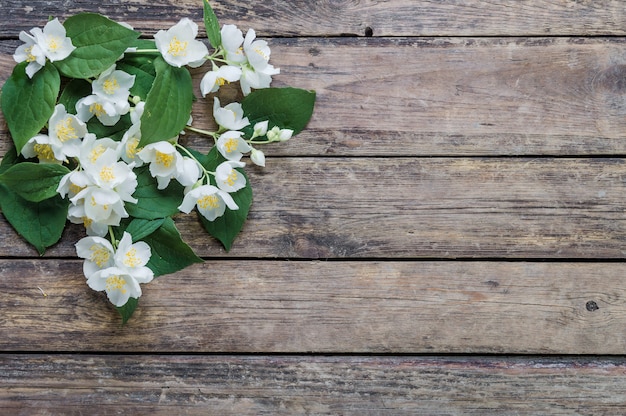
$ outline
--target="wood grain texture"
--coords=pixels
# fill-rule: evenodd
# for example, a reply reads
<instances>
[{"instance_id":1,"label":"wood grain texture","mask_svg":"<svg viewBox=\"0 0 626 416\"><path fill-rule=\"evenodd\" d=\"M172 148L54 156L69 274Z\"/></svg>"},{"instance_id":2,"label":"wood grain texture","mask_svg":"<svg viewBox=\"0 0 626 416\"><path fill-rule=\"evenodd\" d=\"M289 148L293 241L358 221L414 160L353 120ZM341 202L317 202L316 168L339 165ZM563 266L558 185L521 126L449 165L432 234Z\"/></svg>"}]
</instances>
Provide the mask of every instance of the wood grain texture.
<instances>
[{"instance_id":1,"label":"wood grain texture","mask_svg":"<svg viewBox=\"0 0 626 416\"><path fill-rule=\"evenodd\" d=\"M177 216L176 221L183 236L200 256L218 257L297 258L495 258L622 258L624 254L626 187L623 159L433 158L269 158L267 169L250 169L250 180L255 196L248 221L228 254L202 230L194 214ZM3 219L0 223L0 256L38 256L35 250L23 242ZM74 243L83 236L80 227L69 227L67 235L46 254L55 257L75 257Z\"/></svg>"},{"instance_id":2,"label":"wood grain texture","mask_svg":"<svg viewBox=\"0 0 626 416\"><path fill-rule=\"evenodd\" d=\"M364 156L566 155L571 156L626 154L626 105L624 101L626 66L626 41L622 38L526 38L342 39L271 39L272 62L283 71L275 79L274 86L289 85L316 90L318 97L313 118L304 132L289 143L267 147L267 155L312 156L329 155ZM212 129L212 97L207 97L194 106L194 126ZM8 77L15 63L11 56L19 42L0 42L0 83ZM0 118L0 153L6 151L10 141L5 123ZM206 138L190 136L190 144L200 149L207 149ZM196 87L205 70L194 70ZM236 98L232 89L227 91L226 100Z\"/></svg>"},{"instance_id":3,"label":"wood grain texture","mask_svg":"<svg viewBox=\"0 0 626 416\"><path fill-rule=\"evenodd\" d=\"M434 1L393 0L387 1L322 0L318 1L252 0L244 3L234 0L211 1L220 22L236 24L246 30L251 26L263 35L280 36L365 36L368 27L374 36L441 36L458 35L471 36L612 35L623 36L626 32L626 9L623 2L615 0L582 1L568 0L508 0L502 1L476 0L462 1L456 0ZM2 7L3 18L0 24L0 37L17 36L18 30L28 30L38 24L42 25L51 15L62 19L78 12L87 11L103 13L114 19L128 22L138 30L151 32L169 27L183 17L189 17L200 23L202 18L201 3L195 0L159 0L148 2L140 0L112 0L97 3L87 0L76 0L69 2L46 0L3 0Z\"/></svg>"},{"instance_id":4,"label":"wood grain texture","mask_svg":"<svg viewBox=\"0 0 626 416\"><path fill-rule=\"evenodd\" d=\"M0 351L101 352L246 353L513 353L536 354L622 354L626 343L626 292L623 281L626 265L618 263L449 262L337 261L209 261L144 285L139 308L129 323L122 327L119 318L102 293L94 292L86 286L79 260L0 260L0 301L2 305Z\"/></svg>"},{"instance_id":5,"label":"wood grain texture","mask_svg":"<svg viewBox=\"0 0 626 416\"><path fill-rule=\"evenodd\" d=\"M167 415L294 415L298 414L369 415L391 414L398 415L426 414L431 415L540 415L607 415L620 414L626 401L625 386L626 363L622 360L537 358L530 359L492 358L333 357L147 356L139 363L136 356L94 356L1 355L0 411L17 416L38 414L95 415L111 415L132 409L138 414Z\"/></svg>"}]
</instances>

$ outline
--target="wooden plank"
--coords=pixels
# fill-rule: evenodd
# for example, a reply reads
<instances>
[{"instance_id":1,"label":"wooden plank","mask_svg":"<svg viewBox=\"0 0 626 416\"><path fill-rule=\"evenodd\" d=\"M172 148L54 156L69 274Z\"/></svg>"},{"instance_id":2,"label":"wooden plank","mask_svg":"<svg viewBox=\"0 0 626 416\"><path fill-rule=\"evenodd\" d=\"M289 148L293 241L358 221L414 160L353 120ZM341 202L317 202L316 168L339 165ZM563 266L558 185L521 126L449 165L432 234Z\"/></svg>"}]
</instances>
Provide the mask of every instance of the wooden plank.
<instances>
[{"instance_id":1,"label":"wooden plank","mask_svg":"<svg viewBox=\"0 0 626 416\"><path fill-rule=\"evenodd\" d=\"M248 221L228 254L202 230L195 214L177 216L176 221L184 239L202 256L218 257L323 258L555 258L618 259L624 256L625 201L624 159L432 158L278 158L269 160L267 169L250 169L250 179L255 197ZM21 240L3 219L0 223L0 256L38 256L35 250ZM74 243L82 236L81 227L71 227L66 237L46 254L53 257L75 257Z\"/></svg>"},{"instance_id":2,"label":"wooden plank","mask_svg":"<svg viewBox=\"0 0 626 416\"><path fill-rule=\"evenodd\" d=\"M624 38L530 38L345 39L272 39L272 60L283 72L275 78L274 86L290 85L318 91L318 98L314 115L307 129L291 143L267 147L268 155L440 156L491 155L626 155L626 106L623 99L626 51ZM11 55L19 42L0 42L0 83L8 77L14 64ZM212 97L195 105L194 124L202 128L214 129L211 119ZM4 153L10 142L5 124L0 118L0 152ZM190 144L206 150L208 140L190 135ZM194 78L198 84L205 70L195 70ZM230 90L226 97L235 98L234 91Z\"/></svg>"},{"instance_id":3,"label":"wooden plank","mask_svg":"<svg viewBox=\"0 0 626 416\"><path fill-rule=\"evenodd\" d=\"M119 415L120 409L133 414L169 415L173 414L276 415L312 414L375 415L385 414L404 415L426 414L431 415L468 414L472 415L535 414L565 415L594 414L620 414L626 401L626 364L623 359L587 358L500 358L478 357L467 358L375 357L170 356L34 355L1 355L0 410L7 414L20 415L42 414L93 415Z\"/></svg>"},{"instance_id":4,"label":"wooden plank","mask_svg":"<svg viewBox=\"0 0 626 416\"><path fill-rule=\"evenodd\" d=\"M0 260L1 351L86 352L259 353L290 353L311 352L334 353L436 353L622 354L626 343L626 290L623 284L626 265L621 263L444 262L343 261L339 262L231 261L211 260L176 274L159 278L146 286L138 309L128 325L121 327L119 318L102 293L97 293L88 288L78 260Z\"/></svg>"},{"instance_id":5,"label":"wooden plank","mask_svg":"<svg viewBox=\"0 0 626 416\"><path fill-rule=\"evenodd\" d=\"M458 1L454 0L436 1L395 0L382 2L371 0L357 2L348 0L324 1L273 1L251 0L244 4L235 0L220 0L211 2L221 23L237 24L243 28L253 27L262 35L283 36L437 36L460 35L473 36L528 35L624 35L626 24L624 3L613 0L580 1L512 0L498 1L478 0ZM201 6L195 0L165 0L154 2L117 0L108 2L106 7L98 3L81 3L61 6L48 0L4 0L0 25L0 36L15 36L19 30L27 30L46 21L50 15L61 18L83 11L104 13L116 20L126 21L139 30L153 32L158 29L167 28L183 17L190 17L201 24Z\"/></svg>"}]
</instances>

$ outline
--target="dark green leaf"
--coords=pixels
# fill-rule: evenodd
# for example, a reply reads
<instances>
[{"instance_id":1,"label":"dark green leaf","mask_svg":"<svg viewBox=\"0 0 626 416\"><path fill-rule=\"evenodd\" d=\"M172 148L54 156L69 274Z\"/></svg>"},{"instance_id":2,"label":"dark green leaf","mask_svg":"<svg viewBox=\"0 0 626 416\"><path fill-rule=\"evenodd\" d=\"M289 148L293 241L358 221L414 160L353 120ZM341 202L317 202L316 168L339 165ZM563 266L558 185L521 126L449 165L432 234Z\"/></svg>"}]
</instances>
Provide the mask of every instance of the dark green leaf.
<instances>
[{"instance_id":1,"label":"dark green leaf","mask_svg":"<svg viewBox=\"0 0 626 416\"><path fill-rule=\"evenodd\" d=\"M127 322L133 314L135 310L138 305L138 299L130 297L126 304L120 307L116 307L116 309L120 315L122 319L122 325L126 324Z\"/></svg>"},{"instance_id":2,"label":"dark green leaf","mask_svg":"<svg viewBox=\"0 0 626 416\"><path fill-rule=\"evenodd\" d=\"M0 206L4 216L17 232L36 248L42 256L46 249L56 243L60 238L65 226L69 202L58 195L52 198L39 202L31 202L24 199L4 186L0 184Z\"/></svg>"},{"instance_id":3,"label":"dark green leaf","mask_svg":"<svg viewBox=\"0 0 626 416\"><path fill-rule=\"evenodd\" d=\"M60 88L60 77L58 72L52 64L48 63L42 68L30 79L25 72L26 62L16 65L12 74L7 80L2 88L1 101L2 110L18 153L21 153L22 148L31 138L39 133L53 114Z\"/></svg>"},{"instance_id":4,"label":"dark green leaf","mask_svg":"<svg viewBox=\"0 0 626 416\"><path fill-rule=\"evenodd\" d=\"M90 83L85 80L79 79L73 79L65 87L62 92L58 102L64 105L68 113L77 114L76 105L79 100L92 94L92 87Z\"/></svg>"},{"instance_id":5,"label":"dark green leaf","mask_svg":"<svg viewBox=\"0 0 626 416\"><path fill-rule=\"evenodd\" d=\"M127 203L125 207L128 213L133 217L151 220L168 217L178 213L178 207L182 202L184 191L184 187L173 179L165 190L158 190L156 179L151 176L147 165L136 170L138 185L132 196L138 199L138 204Z\"/></svg>"},{"instance_id":6,"label":"dark green leaf","mask_svg":"<svg viewBox=\"0 0 626 416\"><path fill-rule=\"evenodd\" d=\"M95 117L89 120L87 124L88 131L96 135L96 137L101 138L108 137L116 141L120 141L125 133L132 125L131 119L129 114L126 114L120 118L120 119L115 125L111 126L105 126Z\"/></svg>"},{"instance_id":7,"label":"dark green leaf","mask_svg":"<svg viewBox=\"0 0 626 416\"><path fill-rule=\"evenodd\" d=\"M285 88L270 88L255 90L242 100L242 106L244 114L250 120L250 125L244 130L246 137L250 137L255 123L269 119L269 128L276 126L282 129L289 129L293 130L295 135L304 129L312 115L316 96L315 92L296 88L287 87Z\"/></svg>"},{"instance_id":8,"label":"dark green leaf","mask_svg":"<svg viewBox=\"0 0 626 416\"><path fill-rule=\"evenodd\" d=\"M185 268L194 263L201 263L203 260L196 255L193 251L182 239L171 218L166 218L161 226L154 232L142 240L151 247L151 258L147 265L154 273L155 277L176 272Z\"/></svg>"},{"instance_id":9,"label":"dark green leaf","mask_svg":"<svg viewBox=\"0 0 626 416\"><path fill-rule=\"evenodd\" d=\"M99 14L91 13L82 13L69 17L64 23L67 34L76 48L68 58L54 63L63 75L72 78L88 78L97 76L116 62L128 47L132 46L134 41L139 37L139 33L125 27Z\"/></svg>"},{"instance_id":10,"label":"dark green leaf","mask_svg":"<svg viewBox=\"0 0 626 416\"><path fill-rule=\"evenodd\" d=\"M146 99L144 110L141 120L141 140L138 147L143 147L149 144L170 139L177 136L185 127L190 117L194 97L192 80L189 71L185 68L177 68L169 65L160 57L154 60L156 75L152 88Z\"/></svg>"},{"instance_id":11,"label":"dark green leaf","mask_svg":"<svg viewBox=\"0 0 626 416\"><path fill-rule=\"evenodd\" d=\"M3 157L0 163L0 174L4 173L8 169L21 161L21 159L17 154L15 147L11 145L11 147Z\"/></svg>"},{"instance_id":12,"label":"dark green leaf","mask_svg":"<svg viewBox=\"0 0 626 416\"><path fill-rule=\"evenodd\" d=\"M141 240L151 234L155 231L162 226L165 220L164 218L159 218L154 220L150 220L134 218L126 228L125 231L132 235L132 240L135 242Z\"/></svg>"},{"instance_id":13,"label":"dark green leaf","mask_svg":"<svg viewBox=\"0 0 626 416\"><path fill-rule=\"evenodd\" d=\"M137 96L144 100L145 100L155 80L156 74L154 66L154 56L138 55L130 55L117 63L117 69L118 69L135 76L135 81L133 87L131 87L130 91L133 96Z\"/></svg>"},{"instance_id":14,"label":"dark green leaf","mask_svg":"<svg viewBox=\"0 0 626 416\"><path fill-rule=\"evenodd\" d=\"M0 175L0 183L4 184L7 188L26 200L33 202L39 202L54 197L57 193L57 188L62 177L69 173L68 169L62 165L50 164L42 164L29 162L25 162L14 165Z\"/></svg>"},{"instance_id":15,"label":"dark green leaf","mask_svg":"<svg viewBox=\"0 0 626 416\"><path fill-rule=\"evenodd\" d=\"M219 23L217 18L213 10L207 0L203 0L204 5L203 10L204 22L207 36L212 47L216 49L221 45L221 35Z\"/></svg>"}]
</instances>

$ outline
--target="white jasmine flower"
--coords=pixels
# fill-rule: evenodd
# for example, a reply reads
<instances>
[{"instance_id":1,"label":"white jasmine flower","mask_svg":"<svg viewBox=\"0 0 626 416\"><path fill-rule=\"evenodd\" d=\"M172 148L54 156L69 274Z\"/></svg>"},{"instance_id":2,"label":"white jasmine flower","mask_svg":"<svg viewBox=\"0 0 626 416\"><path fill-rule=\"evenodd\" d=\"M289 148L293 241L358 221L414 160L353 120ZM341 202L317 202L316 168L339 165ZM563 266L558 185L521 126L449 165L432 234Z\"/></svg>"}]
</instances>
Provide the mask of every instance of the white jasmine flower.
<instances>
[{"instance_id":1,"label":"white jasmine flower","mask_svg":"<svg viewBox=\"0 0 626 416\"><path fill-rule=\"evenodd\" d=\"M44 163L61 164L63 161L56 159L51 145L49 136L45 135L37 135L30 139L21 149L21 153L26 159L37 157L40 163Z\"/></svg>"},{"instance_id":2,"label":"white jasmine flower","mask_svg":"<svg viewBox=\"0 0 626 416\"><path fill-rule=\"evenodd\" d=\"M70 199L75 197L77 194L88 186L94 185L89 176L83 171L79 171L75 170L67 174L61 179L57 188L57 193L59 193L61 197L65 198L67 194Z\"/></svg>"},{"instance_id":3,"label":"white jasmine flower","mask_svg":"<svg viewBox=\"0 0 626 416\"><path fill-rule=\"evenodd\" d=\"M87 129L86 124L73 115L67 113L63 104L57 104L49 121L48 128L49 144L57 160L64 160L68 157L75 157L79 155L79 149L81 144L81 140L87 133Z\"/></svg>"},{"instance_id":4,"label":"white jasmine flower","mask_svg":"<svg viewBox=\"0 0 626 416\"><path fill-rule=\"evenodd\" d=\"M216 170L215 179L218 187L222 190L230 193L238 191L246 186L246 180L243 174L242 174L234 168L241 168L245 166L245 162L230 161L226 161L217 166Z\"/></svg>"},{"instance_id":5,"label":"white jasmine flower","mask_svg":"<svg viewBox=\"0 0 626 416\"><path fill-rule=\"evenodd\" d=\"M232 64L238 65L246 62L246 58L244 54L242 46L244 39L242 32L234 25L223 25L221 30L222 48L224 49L226 61Z\"/></svg>"},{"instance_id":6,"label":"white jasmine flower","mask_svg":"<svg viewBox=\"0 0 626 416\"><path fill-rule=\"evenodd\" d=\"M220 102L218 98L214 97L213 115L218 125L228 130L240 130L250 124L250 123L247 117L243 117L243 110L241 104L234 102L229 104L224 107L220 107Z\"/></svg>"},{"instance_id":7,"label":"white jasmine flower","mask_svg":"<svg viewBox=\"0 0 626 416\"><path fill-rule=\"evenodd\" d=\"M242 72L241 68L229 65L224 65L205 74L201 80L200 87L203 97L210 93L218 91L220 87L226 83L234 82L240 79Z\"/></svg>"},{"instance_id":8,"label":"white jasmine flower","mask_svg":"<svg viewBox=\"0 0 626 416\"><path fill-rule=\"evenodd\" d=\"M189 157L183 157L182 163L180 164L180 168L178 173L176 179L181 185L186 186L190 186L196 183L201 176L201 172L197 162Z\"/></svg>"},{"instance_id":9,"label":"white jasmine flower","mask_svg":"<svg viewBox=\"0 0 626 416\"><path fill-rule=\"evenodd\" d=\"M124 105L119 108L114 103L98 96L98 95L93 94L86 97L81 98L76 104L77 117L84 122L87 122L95 115L102 124L106 126L113 126L118 122L121 116L121 112L125 111Z\"/></svg>"},{"instance_id":10,"label":"white jasmine flower","mask_svg":"<svg viewBox=\"0 0 626 416\"><path fill-rule=\"evenodd\" d=\"M98 266L92 259L100 259L103 266L95 270L90 266L86 273L87 283L94 290L106 292L109 299L114 305L120 307L127 303L130 297L137 298L141 296L142 292L139 284L148 283L154 279L154 272L146 266L151 256L151 248L144 242L132 243L132 236L125 231L116 251L111 246L104 244L107 240L87 237L81 247L82 257L94 262ZM101 260L107 258L106 263ZM77 253L79 247L77 243Z\"/></svg>"},{"instance_id":11,"label":"white jasmine flower","mask_svg":"<svg viewBox=\"0 0 626 416\"><path fill-rule=\"evenodd\" d=\"M91 236L89 237L84 237L75 244L76 250L78 257L85 259L83 266L84 276L89 277L94 273L99 270L111 267L115 264L114 257L115 251L109 241L101 237L95 236L96 237Z\"/></svg>"},{"instance_id":12,"label":"white jasmine flower","mask_svg":"<svg viewBox=\"0 0 626 416\"><path fill-rule=\"evenodd\" d=\"M198 25L194 22L187 18L183 18L176 24L166 31L162 30L158 31L154 36L157 48L167 63L176 67L180 67L187 65L193 68L199 67L206 61L208 53L208 48L200 41L195 39L198 33Z\"/></svg>"},{"instance_id":13,"label":"white jasmine flower","mask_svg":"<svg viewBox=\"0 0 626 416\"><path fill-rule=\"evenodd\" d=\"M267 42L263 40L256 40L256 34L253 29L249 29L243 43L243 49L249 65L242 65L242 73L240 81L241 87L244 95L248 95L252 88L257 89L266 88L270 86L272 80L271 76L279 74L280 70L269 64L271 52Z\"/></svg>"},{"instance_id":14,"label":"white jasmine flower","mask_svg":"<svg viewBox=\"0 0 626 416\"><path fill-rule=\"evenodd\" d=\"M83 165L84 171L98 188L112 190L119 194L120 198L124 201L136 203L138 201L132 195L136 188L137 184L136 174L131 169L135 166L118 160L117 150L107 149L95 160L95 163L90 163Z\"/></svg>"},{"instance_id":15,"label":"white jasmine flower","mask_svg":"<svg viewBox=\"0 0 626 416\"><path fill-rule=\"evenodd\" d=\"M216 146L219 152L227 159L233 161L238 161L242 158L243 154L252 150L252 147L241 137L243 133L238 131L227 131L220 136L216 143Z\"/></svg>"},{"instance_id":16,"label":"white jasmine flower","mask_svg":"<svg viewBox=\"0 0 626 416\"><path fill-rule=\"evenodd\" d=\"M179 172L179 166L183 163L183 159L176 149L171 143L164 141L160 141L146 146L137 154L144 162L150 164L149 168L151 175L157 179L158 185L158 189L165 189L169 184L170 180L178 176Z\"/></svg>"},{"instance_id":17,"label":"white jasmine flower","mask_svg":"<svg viewBox=\"0 0 626 416\"><path fill-rule=\"evenodd\" d=\"M83 225L88 236L94 236L105 237L109 231L109 225L105 223L101 223L95 222L87 217L85 213L84 201L80 200L78 204L70 204L67 218L71 223Z\"/></svg>"},{"instance_id":18,"label":"white jasmine flower","mask_svg":"<svg viewBox=\"0 0 626 416\"><path fill-rule=\"evenodd\" d=\"M111 226L118 226L122 218L127 218L128 214L124 207L124 202L115 190L107 189L103 189L96 186L90 186L81 191L69 200L80 210L84 210L84 215L74 213L74 217L86 217L87 221L92 221L101 225Z\"/></svg>"},{"instance_id":19,"label":"white jasmine flower","mask_svg":"<svg viewBox=\"0 0 626 416\"><path fill-rule=\"evenodd\" d=\"M98 160L105 152L112 153L112 155L108 156L111 159L119 158L120 148L121 144L109 138L104 138L98 139L94 133L87 133L84 138L80 147L79 156L79 160L82 167L85 168L90 165L95 165Z\"/></svg>"},{"instance_id":20,"label":"white jasmine flower","mask_svg":"<svg viewBox=\"0 0 626 416\"><path fill-rule=\"evenodd\" d=\"M140 101L131 109L130 114L131 122L132 124L136 124L140 123L141 116L143 115L144 110L145 106L145 102L144 101Z\"/></svg>"},{"instance_id":21,"label":"white jasmine flower","mask_svg":"<svg viewBox=\"0 0 626 416\"><path fill-rule=\"evenodd\" d=\"M142 166L144 162L138 155L138 152L142 149L137 147L141 139L140 124L133 124L124 134L120 143L120 157L127 163L134 163L136 168Z\"/></svg>"},{"instance_id":22,"label":"white jasmine flower","mask_svg":"<svg viewBox=\"0 0 626 416\"><path fill-rule=\"evenodd\" d=\"M254 125L252 139L256 138L257 137L263 136L267 134L269 121L265 120L266 121L258 122Z\"/></svg>"},{"instance_id":23,"label":"white jasmine flower","mask_svg":"<svg viewBox=\"0 0 626 416\"><path fill-rule=\"evenodd\" d=\"M265 156L263 152L257 149L253 148L251 151L250 158L253 163L258 166L265 167Z\"/></svg>"},{"instance_id":24,"label":"white jasmine flower","mask_svg":"<svg viewBox=\"0 0 626 416\"><path fill-rule=\"evenodd\" d=\"M66 36L66 30L58 19L53 19L45 25L43 31L39 28L34 28L30 30L31 34L22 31L19 36L25 44L18 47L13 57L16 62L28 62L26 69L27 74L31 79L35 73L45 65L46 58L52 62L62 60L68 57L75 48L72 44L71 39Z\"/></svg>"},{"instance_id":25,"label":"white jasmine flower","mask_svg":"<svg viewBox=\"0 0 626 416\"><path fill-rule=\"evenodd\" d=\"M135 76L120 70L115 70L115 64L103 72L92 84L92 88L93 94L79 100L76 105L77 112L78 116L82 121L87 122L95 115L103 125L108 126L115 125L119 120L121 115L127 114L130 109L130 105L128 101L130 94L130 88L134 85Z\"/></svg>"},{"instance_id":26,"label":"white jasmine flower","mask_svg":"<svg viewBox=\"0 0 626 416\"><path fill-rule=\"evenodd\" d=\"M188 213L192 211L196 207L202 216L208 220L213 221L217 218L223 215L227 207L232 210L239 210L238 206L232 198L227 192L223 191L212 185L203 185L188 192L185 196L182 203L178 208L181 212Z\"/></svg>"}]
</instances>

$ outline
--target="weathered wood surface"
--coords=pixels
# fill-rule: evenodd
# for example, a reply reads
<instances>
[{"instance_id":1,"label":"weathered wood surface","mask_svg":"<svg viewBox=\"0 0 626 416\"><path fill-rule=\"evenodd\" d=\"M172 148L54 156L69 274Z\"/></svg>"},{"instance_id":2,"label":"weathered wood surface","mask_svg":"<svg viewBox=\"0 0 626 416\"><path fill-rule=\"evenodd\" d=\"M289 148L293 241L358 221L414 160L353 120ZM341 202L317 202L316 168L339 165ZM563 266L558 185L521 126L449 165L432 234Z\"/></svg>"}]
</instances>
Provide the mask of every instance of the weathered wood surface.
<instances>
[{"instance_id":1,"label":"weathered wood surface","mask_svg":"<svg viewBox=\"0 0 626 416\"><path fill-rule=\"evenodd\" d=\"M317 108L307 130L286 145L267 147L268 169L251 169L255 200L248 223L229 254L201 233L193 216L176 219L185 238L208 261L146 285L136 316L123 328L110 304L87 287L72 245L82 235L79 227L70 227L63 240L41 259L0 219L0 414L117 414L121 412L165 414L622 414L625 410L626 303L623 283L626 131L626 42L626 3L619 1L522 0L416 1L226 1L212 2L220 20L271 38L272 62L283 70L273 83L317 90ZM96 11L127 22L149 35L188 16L201 23L200 1L186 0L86 2L1 0L0 11L0 83L10 75L19 31L42 25L51 16L65 17L80 11ZM193 115L198 127L209 127L210 102ZM0 155L7 151L8 133L0 118ZM189 143L206 151L204 140L188 134ZM607 355L603 358L579 358L568 354ZM203 71L193 71L197 84Z\"/></svg>"},{"instance_id":2,"label":"weathered wood surface","mask_svg":"<svg viewBox=\"0 0 626 416\"><path fill-rule=\"evenodd\" d=\"M177 216L177 224L184 237L201 256L221 257L340 258L460 258L620 258L624 256L624 239L626 192L623 159L609 159L399 158L269 158L267 169L252 169L251 181L256 197L247 223L229 253L225 253L216 242L202 231L195 214ZM26 244L3 219L0 223L1 246L0 256L38 256L35 250ZM75 257L74 243L84 234L80 227L71 227L66 237L46 255L54 257Z\"/></svg>"},{"instance_id":3,"label":"weathered wood surface","mask_svg":"<svg viewBox=\"0 0 626 416\"><path fill-rule=\"evenodd\" d=\"M0 356L0 369L3 375L0 385L0 412L17 416L38 414L93 415L125 414L131 408L135 414L168 415L301 415L379 415L383 414L406 415L426 414L431 415L487 415L615 415L622 414L626 400L626 364L623 359L493 358L484 357L462 358L363 357L235 356L206 357L196 356L146 356L138 363L138 356L71 355L67 356L19 355L9 358Z\"/></svg>"},{"instance_id":4,"label":"weathered wood surface","mask_svg":"<svg viewBox=\"0 0 626 416\"><path fill-rule=\"evenodd\" d=\"M243 3L237 0L211 1L220 22L240 25L245 31L250 26L263 35L278 36L439 36L509 36L626 35L626 6L620 0L505 0L501 1L477 0L414 1L410 0L375 1L333 0L310 1L300 0L253 0ZM115 20L127 21L138 30L154 32L163 26L170 27L182 17L191 17L200 23L202 14L198 0L159 0L147 2L140 0L110 0L105 3L88 1L14 0L2 0L3 19L0 23L0 36L15 36L15 30L27 30L51 16L63 18L82 11L89 11L103 13Z\"/></svg>"},{"instance_id":5,"label":"weathered wood surface","mask_svg":"<svg viewBox=\"0 0 626 416\"><path fill-rule=\"evenodd\" d=\"M330 155L367 156L602 155L626 154L626 105L624 101L626 66L626 44L623 38L453 38L341 39L272 39L272 61L284 72L276 77L275 86L289 84L317 91L318 99L313 119L306 130L291 143L269 148L268 155L298 155L317 156ZM11 56L18 42L0 42L0 81L4 81L15 64ZM213 99L195 107L194 124L208 129ZM5 124L0 121L0 151L6 151L9 141ZM194 146L206 148L206 139L190 136ZM197 84L204 72L194 71Z\"/></svg>"},{"instance_id":6,"label":"weathered wood surface","mask_svg":"<svg viewBox=\"0 0 626 416\"><path fill-rule=\"evenodd\" d=\"M209 261L173 275L161 277L145 286L139 308L129 323L122 327L113 309L102 296L87 287L80 262L49 260L1 260L0 265L0 303L3 307L0 323L3 333L0 343L1 351L62 352L73 351L211 353L217 352L330 353L455 353L622 354L626 345L626 289L623 283L626 265L618 263L442 262L345 261Z\"/></svg>"}]
</instances>

